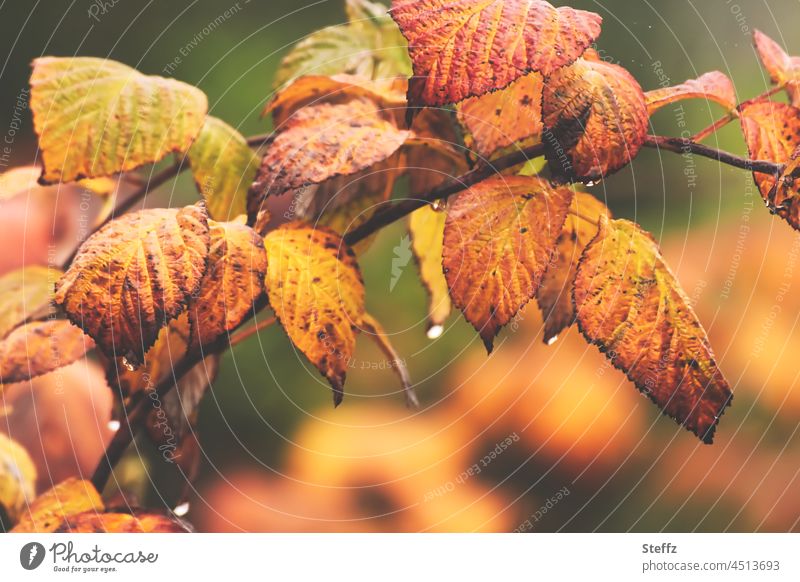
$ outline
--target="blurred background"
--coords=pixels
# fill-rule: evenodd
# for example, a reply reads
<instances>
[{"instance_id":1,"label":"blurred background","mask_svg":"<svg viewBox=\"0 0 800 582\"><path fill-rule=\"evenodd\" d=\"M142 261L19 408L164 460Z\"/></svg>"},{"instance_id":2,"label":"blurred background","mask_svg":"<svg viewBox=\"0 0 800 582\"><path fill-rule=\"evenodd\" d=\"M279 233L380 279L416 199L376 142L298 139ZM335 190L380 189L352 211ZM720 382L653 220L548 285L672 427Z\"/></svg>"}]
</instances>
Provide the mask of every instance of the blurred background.
<instances>
[{"instance_id":1,"label":"blurred background","mask_svg":"<svg viewBox=\"0 0 800 582\"><path fill-rule=\"evenodd\" d=\"M541 340L541 317L535 304L502 333L490 358L472 328L454 313L438 340L426 337L426 296L412 260L390 291L394 250L405 234L403 223L384 230L360 262L366 280L368 309L380 319L409 368L423 407L418 412L405 409L396 380L379 351L362 336L349 374L344 404L334 411L329 386L290 344L280 328L270 327L224 356L220 374L201 405L197 435L201 451L200 473L190 489L187 519L203 531L800 531L800 386L794 353L800 351L800 272L797 268L798 235L763 208L750 174L703 159L645 149L631 166L590 189L619 216L633 219L655 234L708 331L720 366L734 387L735 399L722 420L713 446L706 446L664 416L572 328L548 348ZM31 60L39 55L109 57L151 74L167 75L199 86L209 95L210 111L248 135L270 130L258 114L272 95L272 77L281 58L295 42L316 29L345 22L342 0L205 1L36 0L0 3L0 134L12 139L9 167L34 163L37 154L25 95ZM732 78L742 101L770 87L751 44L752 31L760 29L800 56L798 0L608 1L574 0L569 5L599 12L605 20L597 51L629 69L646 90L657 87L665 74L673 85L716 68ZM90 475L107 439L112 397L100 371L83 361L58 374L3 389L0 428L28 448L38 468L40 491L69 475ZM76 237L72 228L53 230L53 224L74 224L81 194L62 188L45 202L22 196L0 202L0 273L25 264L45 263L50 245ZM138 440L115 477L146 506L174 507L186 480L144 439ZM694 101L660 111L653 119L655 133L680 136L682 120L697 132L723 114L715 105ZM199 197L189 175L148 195L148 206L183 205ZM744 155L745 151L737 124L731 124L705 143Z\"/></svg>"}]
</instances>

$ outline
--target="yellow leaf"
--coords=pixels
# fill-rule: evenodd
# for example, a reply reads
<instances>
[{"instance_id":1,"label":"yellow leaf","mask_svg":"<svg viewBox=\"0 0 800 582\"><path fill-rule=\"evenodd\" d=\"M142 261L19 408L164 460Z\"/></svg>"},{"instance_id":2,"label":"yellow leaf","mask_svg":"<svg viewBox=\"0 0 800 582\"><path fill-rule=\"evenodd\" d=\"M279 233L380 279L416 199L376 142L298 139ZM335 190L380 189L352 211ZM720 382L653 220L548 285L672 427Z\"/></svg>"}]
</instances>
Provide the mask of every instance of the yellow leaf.
<instances>
[{"instance_id":1,"label":"yellow leaf","mask_svg":"<svg viewBox=\"0 0 800 582\"><path fill-rule=\"evenodd\" d=\"M94 342L79 328L64 320L49 320L29 323L18 327L0 342L0 383L7 384L25 381L71 364L84 356L86 352L94 347Z\"/></svg>"},{"instance_id":2,"label":"yellow leaf","mask_svg":"<svg viewBox=\"0 0 800 582\"><path fill-rule=\"evenodd\" d=\"M589 342L597 345L618 368L625 372L634 384L667 414L708 444L712 442L718 420L732 399L730 387L718 368L706 334L692 308L690 301L665 262L654 239L637 225L629 221L601 219L599 232L585 250L577 271L574 290L574 299L579 327Z\"/></svg>"},{"instance_id":3,"label":"yellow leaf","mask_svg":"<svg viewBox=\"0 0 800 582\"><path fill-rule=\"evenodd\" d=\"M26 450L15 441L0 433L0 515L5 514L11 523L5 523L6 530L18 520L24 509L34 500L37 475L35 466Z\"/></svg>"},{"instance_id":4,"label":"yellow leaf","mask_svg":"<svg viewBox=\"0 0 800 582\"><path fill-rule=\"evenodd\" d=\"M83 178L94 178L131 170L143 165L158 161L170 153L187 150L203 126L207 109L206 95L197 88L175 80L145 75L123 64L110 60L84 57L66 58L45 57L34 60L31 78L31 108L44 164L43 180L48 183L73 181Z\"/></svg>"},{"instance_id":5,"label":"yellow leaf","mask_svg":"<svg viewBox=\"0 0 800 582\"><path fill-rule=\"evenodd\" d=\"M428 292L429 298L429 305L428 312L429 324L428 328L429 334L436 336L450 314L451 304L447 282L444 276L442 268L443 242L445 222L447 216L446 212L433 210L430 206L425 206L412 213L409 217L409 230L411 237L413 252L419 266L420 277Z\"/></svg>"},{"instance_id":6,"label":"yellow leaf","mask_svg":"<svg viewBox=\"0 0 800 582\"><path fill-rule=\"evenodd\" d=\"M623 67L600 60L591 49L585 57L553 73L545 83L542 109L544 122L543 139L551 169L555 174L592 180L597 180L627 165L638 153L646 137L649 119L644 93L636 80Z\"/></svg>"},{"instance_id":7,"label":"yellow leaf","mask_svg":"<svg viewBox=\"0 0 800 582\"><path fill-rule=\"evenodd\" d=\"M132 513L123 513L117 512L99 513L88 511L67 517L54 532L59 533L185 533L193 531L188 524L173 516L164 513L149 511L136 511Z\"/></svg>"},{"instance_id":8,"label":"yellow leaf","mask_svg":"<svg viewBox=\"0 0 800 582\"><path fill-rule=\"evenodd\" d=\"M534 145L541 141L542 125L542 93L544 84L542 76L536 72L519 79L501 91L467 99L457 106L459 123L466 129L465 145L485 159L492 158L495 154L523 141L525 146Z\"/></svg>"},{"instance_id":9,"label":"yellow leaf","mask_svg":"<svg viewBox=\"0 0 800 582\"><path fill-rule=\"evenodd\" d=\"M385 160L395 153L408 139L410 132L398 129L392 122L387 121L373 102L362 99L357 99L345 104L339 105L323 104L306 107L297 112L282 128L265 153L260 170L250 193L248 209L251 218L256 214L267 195L273 196L325 181L336 176L352 175Z\"/></svg>"},{"instance_id":10,"label":"yellow leaf","mask_svg":"<svg viewBox=\"0 0 800 582\"><path fill-rule=\"evenodd\" d=\"M19 533L49 533L58 529L64 521L70 517L87 511L102 512L105 508L101 499L91 482L70 478L58 484L34 500L12 531Z\"/></svg>"},{"instance_id":11,"label":"yellow leaf","mask_svg":"<svg viewBox=\"0 0 800 582\"><path fill-rule=\"evenodd\" d=\"M151 209L125 215L102 228L84 243L69 269L58 283L55 300L63 307L72 322L82 327L109 357L123 356L134 363L140 363L145 352L153 345L161 328L185 309L188 299L197 291L206 268L210 239L206 212L202 204L177 209Z\"/></svg>"},{"instance_id":12,"label":"yellow leaf","mask_svg":"<svg viewBox=\"0 0 800 582\"><path fill-rule=\"evenodd\" d=\"M577 192L571 204L569 213L557 241L557 250L543 278L537 293L537 301L543 313L545 327L543 336L546 343L552 343L561 331L572 325L575 320L575 312L572 300L572 295L578 263L585 248L597 234L599 222L602 216L611 217L610 211L604 204L588 193Z\"/></svg>"},{"instance_id":13,"label":"yellow leaf","mask_svg":"<svg viewBox=\"0 0 800 582\"><path fill-rule=\"evenodd\" d=\"M9 199L21 193L30 191L39 188L38 179L41 174L41 168L37 166L23 166L11 168L0 175L0 200Z\"/></svg>"},{"instance_id":14,"label":"yellow leaf","mask_svg":"<svg viewBox=\"0 0 800 582\"><path fill-rule=\"evenodd\" d=\"M334 402L338 405L343 397L343 386L349 361L353 354L356 336L362 323L364 312L364 286L354 254L335 233L299 222L292 222L268 233L265 239L268 265L266 283L270 305L295 346L313 363L332 385L334 392Z\"/></svg>"},{"instance_id":15,"label":"yellow leaf","mask_svg":"<svg viewBox=\"0 0 800 582\"><path fill-rule=\"evenodd\" d=\"M237 327L252 311L255 302L264 292L264 279L267 269L267 262L263 239L251 228L239 223L209 221L210 241L208 267L198 290L189 304L189 318L192 339L190 343L191 350L210 346L216 339Z\"/></svg>"},{"instance_id":16,"label":"yellow leaf","mask_svg":"<svg viewBox=\"0 0 800 582\"><path fill-rule=\"evenodd\" d=\"M48 308L53 297L53 290L56 283L62 274L60 270L37 266L29 266L10 272L0 277L0 338L4 338L16 327L31 317L39 315Z\"/></svg>"},{"instance_id":17,"label":"yellow leaf","mask_svg":"<svg viewBox=\"0 0 800 582\"><path fill-rule=\"evenodd\" d=\"M259 163L259 159L247 143L246 139L232 127L219 119L208 116L202 130L188 152L188 159L197 185L205 200L210 217L216 220L231 220L237 216L246 213L247 192L254 180Z\"/></svg>"},{"instance_id":18,"label":"yellow leaf","mask_svg":"<svg viewBox=\"0 0 800 582\"><path fill-rule=\"evenodd\" d=\"M460 195L448 210L444 233L443 266L452 300L479 333L487 349L491 353L495 336L535 294L554 251L574 192L568 187L558 187L536 177L493 177L479 183Z\"/></svg>"}]
</instances>

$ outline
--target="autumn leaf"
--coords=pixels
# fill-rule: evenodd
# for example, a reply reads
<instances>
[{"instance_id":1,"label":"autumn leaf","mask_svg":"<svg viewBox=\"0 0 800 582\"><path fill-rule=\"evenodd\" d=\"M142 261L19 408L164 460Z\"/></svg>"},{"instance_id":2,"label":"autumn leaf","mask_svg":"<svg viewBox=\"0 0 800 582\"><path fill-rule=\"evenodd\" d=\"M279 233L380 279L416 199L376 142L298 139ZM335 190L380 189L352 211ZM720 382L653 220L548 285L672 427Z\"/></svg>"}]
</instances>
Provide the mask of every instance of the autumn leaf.
<instances>
[{"instance_id":1,"label":"autumn leaf","mask_svg":"<svg viewBox=\"0 0 800 582\"><path fill-rule=\"evenodd\" d=\"M790 97L793 106L800 107L800 57L790 56L773 40L759 30L754 30L754 43L758 54L773 83L779 86L784 86Z\"/></svg>"},{"instance_id":2,"label":"autumn leaf","mask_svg":"<svg viewBox=\"0 0 800 582\"><path fill-rule=\"evenodd\" d=\"M638 153L646 137L649 119L643 91L636 81L623 67L600 60L588 50L587 57L557 71L547 78L543 94L544 142L550 167L556 174L596 181L627 165Z\"/></svg>"},{"instance_id":3,"label":"autumn leaf","mask_svg":"<svg viewBox=\"0 0 800 582\"><path fill-rule=\"evenodd\" d=\"M364 311L364 286L354 254L335 233L299 222L292 222L270 232L265 238L268 265L266 283L270 305L294 345L313 363L332 385L334 392L334 402L338 405L343 397L343 387L349 359L353 356L356 336L362 323Z\"/></svg>"},{"instance_id":4,"label":"autumn leaf","mask_svg":"<svg viewBox=\"0 0 800 582\"><path fill-rule=\"evenodd\" d=\"M31 318L44 313L48 309L53 298L53 290L56 282L62 275L61 271L57 269L39 266L28 266L10 272L0 277L0 339L4 338L16 327Z\"/></svg>"},{"instance_id":5,"label":"autumn leaf","mask_svg":"<svg viewBox=\"0 0 800 582\"><path fill-rule=\"evenodd\" d=\"M420 277L428 293L429 298L428 317L429 321L428 330L429 335L436 337L440 334L443 326L451 311L451 303L448 286L442 270L443 243L445 223L447 215L444 209L436 211L427 205L411 213L408 226L411 239L413 252L419 267Z\"/></svg>"},{"instance_id":6,"label":"autumn leaf","mask_svg":"<svg viewBox=\"0 0 800 582\"><path fill-rule=\"evenodd\" d=\"M8 531L27 507L34 500L37 475L36 468L27 451L17 442L0 433L0 531Z\"/></svg>"},{"instance_id":7,"label":"autumn leaf","mask_svg":"<svg viewBox=\"0 0 800 582\"><path fill-rule=\"evenodd\" d=\"M576 192L571 204L567 218L557 240L557 250L542 280L536 296L544 318L544 343L552 343L563 330L571 326L575 320L575 313L572 297L578 263L586 247L596 235L601 217L611 218L610 212L607 207L593 196L584 192Z\"/></svg>"},{"instance_id":8,"label":"autumn leaf","mask_svg":"<svg viewBox=\"0 0 800 582\"><path fill-rule=\"evenodd\" d=\"M397 375L400 380L407 406L411 408L419 408L419 402L413 387L408 369L404 359L399 354L394 347L388 335L378 320L373 316L368 313L364 313L362 323L364 332L373 340L388 360L388 364L392 371Z\"/></svg>"},{"instance_id":9,"label":"autumn leaf","mask_svg":"<svg viewBox=\"0 0 800 582\"><path fill-rule=\"evenodd\" d=\"M409 43L409 51L415 75L409 86L409 105L441 106L501 89L530 72L539 72L546 75L576 60L600 34L601 19L599 15L566 7L556 9L549 3L542 0L394 0L391 14Z\"/></svg>"},{"instance_id":10,"label":"autumn leaf","mask_svg":"<svg viewBox=\"0 0 800 582\"><path fill-rule=\"evenodd\" d=\"M145 75L123 64L110 60L84 57L64 58L45 57L34 60L31 78L31 108L44 164L42 179L45 183L63 182L109 175L134 169L145 164L157 162L168 154L187 150L203 126L207 109L207 97L199 89L175 80Z\"/></svg>"},{"instance_id":11,"label":"autumn leaf","mask_svg":"<svg viewBox=\"0 0 800 582\"><path fill-rule=\"evenodd\" d=\"M71 321L83 329L109 357L124 356L132 363L139 364L145 353L155 341L161 328L185 309L189 298L197 291L206 268L210 239L206 212L203 203L179 209L150 209L122 216L100 229L84 243L69 269L57 284L55 301L64 308Z\"/></svg>"},{"instance_id":12,"label":"autumn leaf","mask_svg":"<svg viewBox=\"0 0 800 582\"><path fill-rule=\"evenodd\" d=\"M690 79L679 85L662 88L645 93L648 111L651 115L656 111L669 104L682 100L695 98L715 101L728 110L733 110L737 107L736 89L728 76L718 71L713 71L704 74L696 79Z\"/></svg>"},{"instance_id":13,"label":"autumn leaf","mask_svg":"<svg viewBox=\"0 0 800 582\"><path fill-rule=\"evenodd\" d=\"M448 210L444 231L443 268L453 302L480 334L488 351L492 351L494 337L536 293L543 275L550 261L567 215L573 192L569 187L556 187L538 177L493 177L479 183L457 197Z\"/></svg>"},{"instance_id":14,"label":"autumn leaf","mask_svg":"<svg viewBox=\"0 0 800 582\"><path fill-rule=\"evenodd\" d=\"M353 74L373 79L390 78L409 75L411 71L405 40L392 20L387 16L385 7L360 0L348 0L346 8L351 22L347 24L325 28L308 35L294 47L281 62L274 79L274 87L278 88L287 85L299 77L309 75Z\"/></svg>"},{"instance_id":15,"label":"autumn leaf","mask_svg":"<svg viewBox=\"0 0 800 582\"><path fill-rule=\"evenodd\" d=\"M28 507L17 524L12 531L18 533L49 533L57 530L67 518L88 511L101 513L104 509L104 505L92 482L71 478L60 483L38 497Z\"/></svg>"},{"instance_id":16,"label":"autumn leaf","mask_svg":"<svg viewBox=\"0 0 800 582\"><path fill-rule=\"evenodd\" d=\"M253 229L241 223L209 221L210 242L207 268L198 290L192 298L188 309L192 337L189 350L209 347L218 338L232 331L253 311L255 302L264 292L264 278L267 270L266 257L263 240Z\"/></svg>"},{"instance_id":17,"label":"autumn leaf","mask_svg":"<svg viewBox=\"0 0 800 582\"><path fill-rule=\"evenodd\" d=\"M187 533L193 531L187 523L173 515L154 511L135 511L131 513L119 510L105 513L98 513L94 511L88 511L68 516L59 524L53 533Z\"/></svg>"},{"instance_id":18,"label":"autumn leaf","mask_svg":"<svg viewBox=\"0 0 800 582\"><path fill-rule=\"evenodd\" d=\"M204 197L210 218L217 220L229 220L246 213L247 193L255 177L259 164L259 159L247 143L246 139L235 129L221 120L208 116L201 132L188 151L187 156L198 188Z\"/></svg>"},{"instance_id":19,"label":"autumn leaf","mask_svg":"<svg viewBox=\"0 0 800 582\"><path fill-rule=\"evenodd\" d=\"M541 141L542 125L542 102L543 80L541 74L533 73L515 81L505 89L478 97L470 98L460 103L457 107L459 123L466 129L465 143L468 148L475 151L484 159L488 159L516 144L533 145Z\"/></svg>"},{"instance_id":20,"label":"autumn leaf","mask_svg":"<svg viewBox=\"0 0 800 582\"><path fill-rule=\"evenodd\" d=\"M780 164L789 163L800 143L800 109L784 103L765 101L756 101L741 108L740 119L746 143L752 159L767 160ZM787 176L778 176L755 172L754 178L763 198L774 211L796 229L800 229L800 179Z\"/></svg>"},{"instance_id":21,"label":"autumn leaf","mask_svg":"<svg viewBox=\"0 0 800 582\"><path fill-rule=\"evenodd\" d=\"M666 413L706 443L712 442L718 420L732 399L730 387L718 368L706 335L686 295L664 260L654 239L637 225L629 221L601 219L598 234L585 250L578 267L575 281L574 298L579 328L589 342L598 346L616 367L624 371L634 384Z\"/></svg>"},{"instance_id":22,"label":"autumn leaf","mask_svg":"<svg viewBox=\"0 0 800 582\"><path fill-rule=\"evenodd\" d=\"M344 105L324 104L302 108L287 122L265 153L259 173L251 190L248 210L252 219L267 195L274 196L309 185L321 183L333 177L351 175L387 159L403 145L410 135L409 131L401 130L382 116L376 105L369 101L358 99Z\"/></svg>"},{"instance_id":23,"label":"autumn leaf","mask_svg":"<svg viewBox=\"0 0 800 582\"><path fill-rule=\"evenodd\" d=\"M369 78L353 75L340 74L331 76L323 76L317 75L300 77L276 95L266 106L261 115L272 114L274 127L279 128L299 110L306 106L324 103L335 104L344 104L356 99L362 98L378 104L380 108L389 111L393 109L405 112L406 102L407 80L398 78L373 80Z\"/></svg>"},{"instance_id":24,"label":"autumn leaf","mask_svg":"<svg viewBox=\"0 0 800 582\"><path fill-rule=\"evenodd\" d=\"M94 347L94 342L79 328L63 320L49 320L29 323L16 328L4 339L0 342L0 385L26 381L30 379L50 372L73 363L84 356L86 352Z\"/></svg>"}]
</instances>

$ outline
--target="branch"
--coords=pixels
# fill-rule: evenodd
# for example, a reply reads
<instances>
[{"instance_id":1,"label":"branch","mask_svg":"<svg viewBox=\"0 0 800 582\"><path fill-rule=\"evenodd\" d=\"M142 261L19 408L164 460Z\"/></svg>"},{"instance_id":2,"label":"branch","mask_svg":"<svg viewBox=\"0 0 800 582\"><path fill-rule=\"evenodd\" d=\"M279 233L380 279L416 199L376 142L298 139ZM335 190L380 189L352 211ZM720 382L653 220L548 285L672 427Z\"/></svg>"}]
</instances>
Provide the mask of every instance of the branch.
<instances>
[{"instance_id":1,"label":"branch","mask_svg":"<svg viewBox=\"0 0 800 582\"><path fill-rule=\"evenodd\" d=\"M124 421L111 440L97 466L91 480L98 492L102 492L115 466L123 455L141 427L147 415L148 403L151 399L150 394L154 394L161 398L171 391L188 372L207 357L225 351L228 347L239 343L254 333L274 323L276 318L269 318L250 328L232 334L224 334L211 343L188 355L174 366L171 374L160 380L155 387L145 389L147 394L135 401L129 414L124 414ZM263 295L254 305L248 317L241 322L234 331L241 329L269 304Z\"/></svg>"},{"instance_id":2,"label":"branch","mask_svg":"<svg viewBox=\"0 0 800 582\"><path fill-rule=\"evenodd\" d=\"M526 162L544 154L545 149L543 143L520 150L489 163L482 163L466 173L444 184L417 198L407 199L390 206L386 206L379 210L368 220L344 236L345 243L352 245L366 238L378 230L422 207L437 200L443 200L501 171Z\"/></svg>"},{"instance_id":3,"label":"branch","mask_svg":"<svg viewBox=\"0 0 800 582\"><path fill-rule=\"evenodd\" d=\"M647 136L644 146L665 150L681 154L691 153L712 159L724 164L743 169L767 174L780 175L783 171L785 165L763 160L752 160L745 158L698 143L689 139L658 136Z\"/></svg>"}]
</instances>

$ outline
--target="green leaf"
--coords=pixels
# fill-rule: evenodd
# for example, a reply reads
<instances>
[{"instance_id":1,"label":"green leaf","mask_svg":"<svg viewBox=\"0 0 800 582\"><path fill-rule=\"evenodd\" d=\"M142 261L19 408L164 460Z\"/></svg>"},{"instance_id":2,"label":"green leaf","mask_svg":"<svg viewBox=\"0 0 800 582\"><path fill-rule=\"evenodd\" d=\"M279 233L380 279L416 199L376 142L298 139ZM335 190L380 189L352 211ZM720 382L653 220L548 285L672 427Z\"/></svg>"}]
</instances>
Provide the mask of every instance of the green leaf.
<instances>
[{"instance_id":1,"label":"green leaf","mask_svg":"<svg viewBox=\"0 0 800 582\"><path fill-rule=\"evenodd\" d=\"M313 33L298 43L284 58L275 76L274 87L279 88L304 75L332 75L343 73L363 76L374 79L410 76L412 71L407 49L407 42L396 25L388 15L385 7L362 0L350 0L347 5L347 12L351 20L348 24L328 27Z\"/></svg>"},{"instance_id":2,"label":"green leaf","mask_svg":"<svg viewBox=\"0 0 800 582\"><path fill-rule=\"evenodd\" d=\"M188 158L196 183L205 200L210 217L216 220L226 221L246 212L247 192L255 178L259 163L258 157L248 145L246 140L238 131L218 118L208 116L200 133L188 152Z\"/></svg>"},{"instance_id":3,"label":"green leaf","mask_svg":"<svg viewBox=\"0 0 800 582\"><path fill-rule=\"evenodd\" d=\"M33 316L40 313L49 306L54 293L55 284L62 275L61 270L38 266L30 266L13 271L0 277L0 339L4 338L15 328Z\"/></svg>"},{"instance_id":4,"label":"green leaf","mask_svg":"<svg viewBox=\"0 0 800 582\"><path fill-rule=\"evenodd\" d=\"M124 64L109 60L83 57L71 58L44 57L35 60L31 77L31 109L44 163L43 182L52 183L104 176L134 169L145 164L157 162L172 152L181 152L188 149L202 128L207 110L207 97L199 89L178 81L155 76L147 76Z\"/></svg>"}]
</instances>

